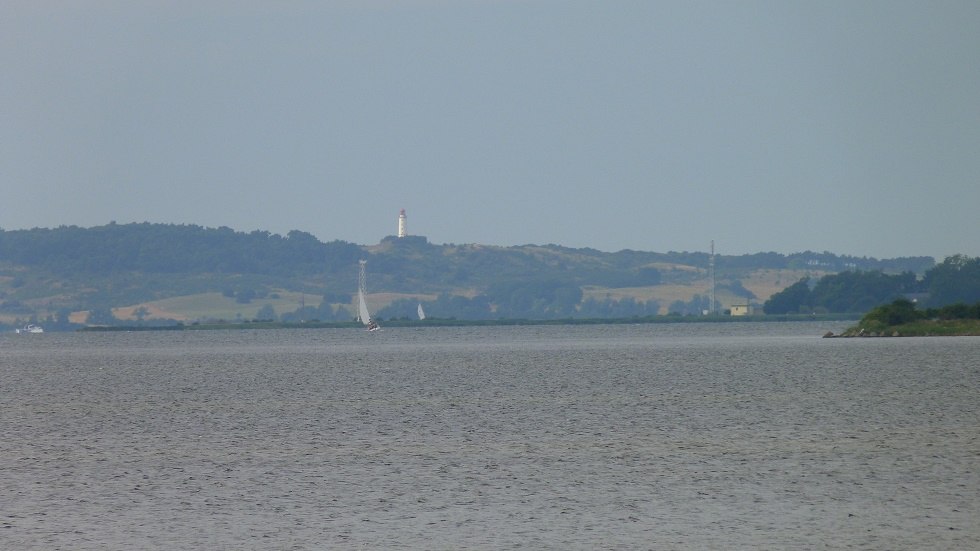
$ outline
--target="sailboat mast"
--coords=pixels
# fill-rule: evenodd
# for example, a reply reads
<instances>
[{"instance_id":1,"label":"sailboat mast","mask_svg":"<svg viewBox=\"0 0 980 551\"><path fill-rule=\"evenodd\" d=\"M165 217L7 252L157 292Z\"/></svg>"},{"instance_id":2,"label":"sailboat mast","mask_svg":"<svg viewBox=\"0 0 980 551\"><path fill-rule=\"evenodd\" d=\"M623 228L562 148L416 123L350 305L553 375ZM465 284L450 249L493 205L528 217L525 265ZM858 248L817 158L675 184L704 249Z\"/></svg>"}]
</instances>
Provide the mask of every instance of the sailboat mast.
<instances>
[{"instance_id":1,"label":"sailboat mast","mask_svg":"<svg viewBox=\"0 0 980 551\"><path fill-rule=\"evenodd\" d=\"M715 314L715 253L714 240L711 240L710 247L709 265L710 283L710 289L709 306L708 311L711 315Z\"/></svg>"}]
</instances>

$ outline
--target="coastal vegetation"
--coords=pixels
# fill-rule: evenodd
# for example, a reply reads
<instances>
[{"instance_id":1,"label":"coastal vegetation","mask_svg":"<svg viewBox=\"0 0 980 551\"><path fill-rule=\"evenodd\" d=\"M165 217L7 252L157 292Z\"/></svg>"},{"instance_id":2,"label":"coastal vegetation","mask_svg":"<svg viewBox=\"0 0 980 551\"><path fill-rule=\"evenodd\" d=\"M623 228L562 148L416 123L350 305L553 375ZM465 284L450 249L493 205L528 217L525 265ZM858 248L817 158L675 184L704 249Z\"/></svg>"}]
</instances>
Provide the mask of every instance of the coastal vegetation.
<instances>
[{"instance_id":1,"label":"coastal vegetation","mask_svg":"<svg viewBox=\"0 0 980 551\"><path fill-rule=\"evenodd\" d=\"M918 309L914 303L906 299L898 299L889 304L876 307L862 317L858 324L844 332L841 336L849 337L860 336L980 336L980 302L970 305L963 303L950 304L939 308Z\"/></svg>"},{"instance_id":2,"label":"coastal vegetation","mask_svg":"<svg viewBox=\"0 0 980 551\"><path fill-rule=\"evenodd\" d=\"M767 314L839 312L862 313L869 312L872 308L903 298L922 300L925 307L938 308L957 303L971 303L980 300L980 258L972 258L961 255L954 255L926 271L921 278L911 272L888 274L881 271L849 271L825 275L815 282L809 278L805 278L772 295L764 304L764 310Z\"/></svg>"}]
</instances>

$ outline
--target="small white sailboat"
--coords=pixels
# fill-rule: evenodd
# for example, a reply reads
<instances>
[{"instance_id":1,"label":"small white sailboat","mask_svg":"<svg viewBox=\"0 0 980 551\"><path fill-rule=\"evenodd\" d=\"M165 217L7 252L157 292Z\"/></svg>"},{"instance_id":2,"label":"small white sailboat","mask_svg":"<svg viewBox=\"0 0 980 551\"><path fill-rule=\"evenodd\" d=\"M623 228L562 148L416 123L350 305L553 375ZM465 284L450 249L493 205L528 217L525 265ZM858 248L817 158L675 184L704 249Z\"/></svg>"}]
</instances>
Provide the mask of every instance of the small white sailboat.
<instances>
[{"instance_id":1,"label":"small white sailboat","mask_svg":"<svg viewBox=\"0 0 980 551\"><path fill-rule=\"evenodd\" d=\"M376 331L380 329L380 325L371 318L367 305L365 296L366 294L366 275L365 271L366 261L361 259L358 284L358 318L366 327L367 331Z\"/></svg>"},{"instance_id":2,"label":"small white sailboat","mask_svg":"<svg viewBox=\"0 0 980 551\"><path fill-rule=\"evenodd\" d=\"M358 294L359 308L359 314L358 316L360 320L366 327L368 331L375 331L381 328L375 321L371 319L367 306L363 290L359 289Z\"/></svg>"},{"instance_id":3,"label":"small white sailboat","mask_svg":"<svg viewBox=\"0 0 980 551\"><path fill-rule=\"evenodd\" d=\"M417 312L419 320L425 320L426 318L425 313L421 304L420 302L418 305Z\"/></svg>"}]
</instances>

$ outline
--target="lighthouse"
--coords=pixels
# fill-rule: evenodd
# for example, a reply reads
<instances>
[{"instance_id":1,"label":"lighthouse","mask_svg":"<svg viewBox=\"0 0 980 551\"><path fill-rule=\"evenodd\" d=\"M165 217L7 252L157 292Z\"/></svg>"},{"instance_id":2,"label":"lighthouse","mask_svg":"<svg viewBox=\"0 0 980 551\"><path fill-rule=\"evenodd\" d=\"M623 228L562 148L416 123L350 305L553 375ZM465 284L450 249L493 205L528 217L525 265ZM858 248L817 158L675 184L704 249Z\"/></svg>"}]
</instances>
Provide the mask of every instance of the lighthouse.
<instances>
[{"instance_id":1,"label":"lighthouse","mask_svg":"<svg viewBox=\"0 0 980 551\"><path fill-rule=\"evenodd\" d=\"M401 209L398 219L398 231L397 235L399 239L407 236L406 217L405 209Z\"/></svg>"}]
</instances>

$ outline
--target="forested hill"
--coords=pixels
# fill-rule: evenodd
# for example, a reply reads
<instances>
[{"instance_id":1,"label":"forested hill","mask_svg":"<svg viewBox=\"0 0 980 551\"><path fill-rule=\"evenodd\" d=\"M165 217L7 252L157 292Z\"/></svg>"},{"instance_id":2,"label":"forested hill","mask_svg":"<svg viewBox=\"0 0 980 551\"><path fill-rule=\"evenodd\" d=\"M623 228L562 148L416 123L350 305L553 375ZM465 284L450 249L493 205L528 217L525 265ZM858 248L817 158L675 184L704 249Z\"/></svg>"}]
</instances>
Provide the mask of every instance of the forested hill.
<instances>
[{"instance_id":1,"label":"forested hill","mask_svg":"<svg viewBox=\"0 0 980 551\"><path fill-rule=\"evenodd\" d=\"M361 247L340 241L322 243L309 233L293 230L284 237L264 231L243 233L224 227L214 229L191 225L142 224L114 224L85 228L63 226L53 229L36 229L16 231L0 231L0 261L48 270L56 274L110 275L121 272L189 273L244 273L290 275L316 273L355 263L363 254Z\"/></svg>"},{"instance_id":2,"label":"forested hill","mask_svg":"<svg viewBox=\"0 0 980 551\"><path fill-rule=\"evenodd\" d=\"M337 240L324 243L308 233L294 229L284 236L265 231L239 232L226 227L209 228L193 225L152 224L112 224L88 228L65 226L52 229L37 228L28 230L0 231L0 262L49 270L53 273L105 275L128 271L164 273L243 273L289 275L343 271L367 255L376 255L388 271L403 263L397 259L426 258L431 269L472 267L490 271L490 279L496 279L496 272L516 263L523 269L536 268L546 271L556 261L527 262L545 251L550 251L566 271L582 271L581 277L610 277L612 272L636 271L645 264L660 262L706 268L708 256L706 252L676 252L660 253L626 250L610 253L589 249L572 249L556 245L502 247L431 245L423 237L386 238L380 246L363 246ZM891 273L910 272L922 274L936 263L933 257L909 257L890 259L844 256L806 251L787 255L772 252L735 256L718 255L716 259L718 269L759 269L810 268L831 271L858 270L879 270ZM439 259L454 252L463 258L454 262ZM495 269L496 261L509 259Z\"/></svg>"},{"instance_id":3,"label":"forested hill","mask_svg":"<svg viewBox=\"0 0 980 551\"><path fill-rule=\"evenodd\" d=\"M281 236L265 231L239 232L226 227L210 228L193 225L112 223L104 226L0 231L0 321L43 317L51 313L123 307L182 296L219 293L245 303L271 295L301 297L299 305L322 302L333 307L321 309L317 315L347 316L342 309L355 288L359 259L368 260L369 292L391 294L384 307L401 295L441 299L445 314L466 316L453 310L452 299L467 309L478 296L477 309L485 315L572 315L630 298L632 313L681 309L672 302L690 302L705 292L709 255L705 252L647 252L628 250L613 252L569 248L551 244L507 247L429 243L423 236L387 237L376 245L359 245L337 240L324 242L298 229ZM799 280L797 272L818 275L851 270L924 273L936 263L932 257L881 259L808 252L785 255L772 252L736 256L718 255L715 262L716 280L723 303L760 301ZM773 274L764 285L759 278L762 272Z\"/></svg>"}]
</instances>

